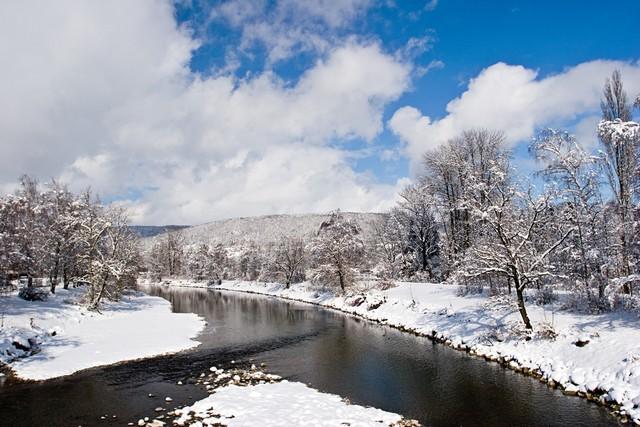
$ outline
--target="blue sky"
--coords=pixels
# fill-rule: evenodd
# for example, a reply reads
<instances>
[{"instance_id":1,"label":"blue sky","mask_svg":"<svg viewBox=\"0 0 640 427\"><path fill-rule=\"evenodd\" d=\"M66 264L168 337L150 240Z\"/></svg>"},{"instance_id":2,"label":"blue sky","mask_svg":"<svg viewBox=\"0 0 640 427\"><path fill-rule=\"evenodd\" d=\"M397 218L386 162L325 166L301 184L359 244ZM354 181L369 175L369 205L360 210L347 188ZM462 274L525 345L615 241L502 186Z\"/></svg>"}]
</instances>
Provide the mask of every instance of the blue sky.
<instances>
[{"instance_id":1,"label":"blue sky","mask_svg":"<svg viewBox=\"0 0 640 427\"><path fill-rule=\"evenodd\" d=\"M385 107L384 120L389 120L396 109L407 104L417 107L426 115L435 118L445 116L447 103L458 96L466 89L468 81L488 66L500 62L520 65L539 71L540 79L580 63L596 59L636 61L640 58L638 19L640 15L640 2L631 0L615 2L616 8L608 8L598 1L482 1L442 0L434 3L414 1L383 2L375 4L348 26L337 31L343 36L354 36L379 41L388 52L396 52L403 49L411 39L426 39L427 46L411 57L417 67L433 65L425 75L414 75L411 89ZM242 40L242 29L228 24L223 19L211 19L211 11L224 2L194 2L190 4L178 4L176 10L177 21L191 28L203 42L190 60L190 69L206 75L226 66L225 52L237 50ZM274 64L266 64L267 47L257 42L241 56L242 64L234 72L238 78L269 69L293 84L319 57L312 52L300 52ZM391 183L403 176L410 175L409 162L406 158L392 162L382 161L375 155L354 158L353 163L355 170L372 172L380 180ZM351 141L347 142L349 149L364 149L372 146L395 147L399 139L386 128L373 142ZM518 146L515 156L527 156L525 147ZM265 10L274 11L277 2L268 2ZM575 123L567 122L569 128Z\"/></svg>"},{"instance_id":2,"label":"blue sky","mask_svg":"<svg viewBox=\"0 0 640 427\"><path fill-rule=\"evenodd\" d=\"M48 3L16 2L0 6L0 50L7 57L0 69L0 127L3 131L3 156L0 160L0 190L11 191L22 173L61 179L77 190L90 185L105 200L129 207L134 224L198 223L226 217L284 213L326 212L333 209L380 211L392 206L399 190L419 174L421 155L469 128L483 127L503 131L515 154L515 164L522 175L530 175L536 166L527 155L526 144L540 127L568 127L588 149L596 150L595 126L599 118L599 101L604 79L619 68L630 96L640 93L640 52L638 23L640 1L626 0L607 3L595 1L464 1L322 0L303 2L292 0L229 0L210 2L195 0L151 0L99 2L69 2L64 9Z\"/></svg>"}]
</instances>

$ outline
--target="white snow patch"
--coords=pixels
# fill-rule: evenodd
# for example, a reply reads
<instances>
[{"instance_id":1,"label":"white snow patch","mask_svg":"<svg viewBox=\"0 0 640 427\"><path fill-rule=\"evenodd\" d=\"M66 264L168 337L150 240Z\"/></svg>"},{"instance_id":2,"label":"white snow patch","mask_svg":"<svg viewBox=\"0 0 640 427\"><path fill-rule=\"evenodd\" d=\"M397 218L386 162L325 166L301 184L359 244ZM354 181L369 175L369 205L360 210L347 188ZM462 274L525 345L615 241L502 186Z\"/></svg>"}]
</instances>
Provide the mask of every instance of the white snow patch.
<instances>
[{"instance_id":1,"label":"white snow patch","mask_svg":"<svg viewBox=\"0 0 640 427\"><path fill-rule=\"evenodd\" d=\"M71 374L82 369L168 353L178 352L199 345L194 339L204 326L204 320L195 314L173 313L169 302L162 298L149 296L141 293L131 293L119 302L104 304L100 313L88 311L76 303L83 290L79 288L66 290L60 289L45 302L31 302L23 300L14 295L0 298L0 311L4 316L4 325L0 330L0 362L9 364L18 377L35 380L42 380ZM18 343L27 350L17 348L13 342Z\"/></svg>"},{"instance_id":2,"label":"white snow patch","mask_svg":"<svg viewBox=\"0 0 640 427\"><path fill-rule=\"evenodd\" d=\"M348 425L355 427L376 426L388 426L401 420L401 416L374 408L348 404L336 395L322 393L301 383L283 381L278 383L270 383L248 386L231 385L220 389L208 397L180 410L181 416L176 420L179 425L187 425L195 419L218 421L230 427L239 426L245 427L254 426L268 427L273 426L334 426ZM195 416L187 415L194 410ZM211 415L220 415L220 419Z\"/></svg>"}]
</instances>

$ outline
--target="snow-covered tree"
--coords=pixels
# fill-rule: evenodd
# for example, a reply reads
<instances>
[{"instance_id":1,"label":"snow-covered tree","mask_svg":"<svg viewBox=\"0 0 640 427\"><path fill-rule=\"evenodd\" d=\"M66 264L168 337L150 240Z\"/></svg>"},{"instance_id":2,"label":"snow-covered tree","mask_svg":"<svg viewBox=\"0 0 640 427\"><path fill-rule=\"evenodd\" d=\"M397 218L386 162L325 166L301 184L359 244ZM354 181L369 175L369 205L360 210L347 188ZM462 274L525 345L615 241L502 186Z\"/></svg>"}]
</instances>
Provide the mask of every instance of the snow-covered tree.
<instances>
[{"instance_id":1,"label":"snow-covered tree","mask_svg":"<svg viewBox=\"0 0 640 427\"><path fill-rule=\"evenodd\" d=\"M364 254L364 245L360 235L360 229L357 224L345 218L340 212L336 211L331 214L329 219L322 223L316 237L310 244L310 252L315 265L312 276L315 282L325 285L339 286L342 292L354 282L354 271L361 261Z\"/></svg>"},{"instance_id":2,"label":"snow-covered tree","mask_svg":"<svg viewBox=\"0 0 640 427\"><path fill-rule=\"evenodd\" d=\"M610 246L605 218L605 207L602 201L599 184L598 158L588 154L571 134L565 131L547 129L540 132L532 142L530 150L542 166L541 174L556 193L557 220L564 222L567 226L575 228L575 233L567 240L570 250L567 257L558 257L558 264L565 272L567 276L580 283L590 299L592 285L598 288L598 298L602 300L607 282L606 273L609 269L609 256Z\"/></svg>"},{"instance_id":3,"label":"snow-covered tree","mask_svg":"<svg viewBox=\"0 0 640 427\"><path fill-rule=\"evenodd\" d=\"M185 239L181 231L169 231L159 236L156 240L151 250L150 256L151 272L160 277L164 276L173 277L183 272L184 264Z\"/></svg>"},{"instance_id":4,"label":"snow-covered tree","mask_svg":"<svg viewBox=\"0 0 640 427\"><path fill-rule=\"evenodd\" d=\"M521 191L513 184L497 181L491 186L487 186L483 183L477 183L474 194L480 197L467 199L466 204L470 211L474 227L481 235L468 250L459 268L457 275L464 278L484 277L493 275L504 277L513 282L516 292L518 308L526 329L532 329L524 301L524 292L527 287L555 274L549 261L549 257L559 250L574 230L573 226L555 231L553 239L540 239L541 232L554 223L553 218L554 213L549 193L535 198L530 191ZM496 176L503 176L503 180L507 182L507 171L496 172Z\"/></svg>"},{"instance_id":5,"label":"snow-covered tree","mask_svg":"<svg viewBox=\"0 0 640 427\"><path fill-rule=\"evenodd\" d=\"M374 219L371 225L374 232L373 239L369 245L371 251L370 255L378 262L381 269L381 275L386 278L398 278L402 274L405 246L405 237L404 228L400 220L400 215L396 207L388 213Z\"/></svg>"},{"instance_id":6,"label":"snow-covered tree","mask_svg":"<svg viewBox=\"0 0 640 427\"><path fill-rule=\"evenodd\" d=\"M305 243L302 239L293 237L283 237L275 249L271 262L271 269L275 274L278 279L284 281L287 288L293 283L302 282L305 277L304 270L306 259Z\"/></svg>"},{"instance_id":7,"label":"snow-covered tree","mask_svg":"<svg viewBox=\"0 0 640 427\"><path fill-rule=\"evenodd\" d=\"M493 165L508 165L509 153L504 147L504 137L503 133L480 129L464 131L460 136L449 141L437 149L428 151L423 156L424 173L421 179L421 184L437 203L442 229L444 230L445 242L444 248L451 268L473 242L474 232L470 220L470 214L464 203L474 189L470 184L480 182L493 189L495 180ZM477 199L483 195L475 195Z\"/></svg>"},{"instance_id":8,"label":"snow-covered tree","mask_svg":"<svg viewBox=\"0 0 640 427\"><path fill-rule=\"evenodd\" d=\"M620 260L620 274L625 277L631 276L634 270L631 257L633 238L633 203L637 200L638 170L638 124L631 121L631 105L624 90L620 73L616 70L611 77L605 83L601 105L603 119L598 126L598 134L603 147L602 166L611 188L619 221L618 232ZM625 284L624 288L627 293L631 292L631 284Z\"/></svg>"},{"instance_id":9,"label":"snow-covered tree","mask_svg":"<svg viewBox=\"0 0 640 427\"><path fill-rule=\"evenodd\" d=\"M404 247L404 253L411 255L413 267L411 273L427 273L429 279L439 278L439 255L440 251L438 226L434 212L436 204L434 198L422 187L415 185L409 185L400 194L400 199L394 213L403 233Z\"/></svg>"},{"instance_id":10,"label":"snow-covered tree","mask_svg":"<svg viewBox=\"0 0 640 427\"><path fill-rule=\"evenodd\" d=\"M186 270L189 276L197 280L210 279L218 279L218 271L211 248L206 243L202 243L190 246L185 249L185 258Z\"/></svg>"}]
</instances>

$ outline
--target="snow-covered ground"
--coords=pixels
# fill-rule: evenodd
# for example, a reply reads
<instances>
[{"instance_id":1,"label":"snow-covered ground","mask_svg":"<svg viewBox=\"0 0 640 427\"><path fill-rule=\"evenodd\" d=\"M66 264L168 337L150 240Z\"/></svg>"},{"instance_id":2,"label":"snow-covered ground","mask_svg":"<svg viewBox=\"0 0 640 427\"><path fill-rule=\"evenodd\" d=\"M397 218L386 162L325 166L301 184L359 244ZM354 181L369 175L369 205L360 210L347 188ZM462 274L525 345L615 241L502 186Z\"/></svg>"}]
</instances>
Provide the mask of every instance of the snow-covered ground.
<instances>
[{"instance_id":1,"label":"snow-covered ground","mask_svg":"<svg viewBox=\"0 0 640 427\"><path fill-rule=\"evenodd\" d=\"M622 312L599 314L584 314L560 310L559 304L543 306L528 304L527 308L536 332L531 337L524 334L514 300L504 296L491 298L484 295L457 296L457 286L432 284L398 283L396 287L386 290L353 291L344 296L336 296L332 292L315 289L308 284L293 285L290 290L279 284L225 281L219 288L230 290L264 294L322 305L440 340L453 347L469 351L473 354L503 363L513 369L529 373L563 389L567 394L577 394L620 406L620 412L640 425L640 320L637 314ZM172 281L173 286L207 286L187 281Z\"/></svg>"},{"instance_id":2,"label":"snow-covered ground","mask_svg":"<svg viewBox=\"0 0 640 427\"><path fill-rule=\"evenodd\" d=\"M100 313L88 311L76 303L83 291L79 288L66 290L60 289L45 302L31 302L20 299L17 295L0 297L0 315L2 319L0 330L0 362L8 364L19 378L41 380L67 375L86 368L129 360L176 352L197 346L198 342L194 340L204 325L204 320L194 314L183 314L173 313L169 302L164 299L135 292L126 295L121 302L104 303Z\"/></svg>"},{"instance_id":3,"label":"snow-covered ground","mask_svg":"<svg viewBox=\"0 0 640 427\"><path fill-rule=\"evenodd\" d=\"M376 427L392 425L401 422L401 416L373 408L349 404L336 395L322 393L301 383L284 381L276 383L270 383L247 386L229 385L220 389L208 397L178 411L181 415L176 421L178 425L206 425L221 423L230 427L237 426L247 427L252 426L343 426L361 427L370 426Z\"/></svg>"}]
</instances>

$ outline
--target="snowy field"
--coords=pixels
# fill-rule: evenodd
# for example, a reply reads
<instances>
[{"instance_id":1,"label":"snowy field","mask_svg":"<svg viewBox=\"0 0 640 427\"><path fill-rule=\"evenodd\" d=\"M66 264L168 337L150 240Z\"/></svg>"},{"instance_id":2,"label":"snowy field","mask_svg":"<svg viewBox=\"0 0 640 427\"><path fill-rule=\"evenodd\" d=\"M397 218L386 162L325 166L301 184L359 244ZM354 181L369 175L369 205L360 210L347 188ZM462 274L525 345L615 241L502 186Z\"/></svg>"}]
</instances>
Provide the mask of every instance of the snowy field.
<instances>
[{"instance_id":1,"label":"snowy field","mask_svg":"<svg viewBox=\"0 0 640 427\"><path fill-rule=\"evenodd\" d=\"M264 294L322 305L441 340L455 348L467 350L472 354L501 362L516 370L527 372L563 389L568 394L576 394L620 406L619 411L640 424L640 321L637 314L618 312L594 315L559 310L561 302L545 306L529 304L527 308L535 329L533 336L524 335L514 300L504 296L491 298L484 295L457 296L457 287L449 285L398 283L397 288L352 292L345 296L335 296L331 291L320 291L306 284L294 285L288 290L281 284L225 281L219 288L223 289ZM172 281L173 286L207 286L187 281Z\"/></svg>"},{"instance_id":2,"label":"snowy field","mask_svg":"<svg viewBox=\"0 0 640 427\"><path fill-rule=\"evenodd\" d=\"M252 426L344 426L361 427L370 426L375 427L392 425L400 422L402 418L398 415L373 408L347 404L338 396L319 392L301 383L284 381L276 383L270 383L247 386L230 385L217 390L214 394L189 406L176 411L181 415L176 421L178 425L212 425L222 423L230 427L239 426L245 427Z\"/></svg>"},{"instance_id":3,"label":"snowy field","mask_svg":"<svg viewBox=\"0 0 640 427\"><path fill-rule=\"evenodd\" d=\"M18 377L25 379L42 380L71 374L82 369L189 349L200 344L194 340L205 323L198 315L173 313L169 302L161 298L148 296L141 293L129 293L121 302L104 304L100 313L88 311L77 304L83 289L60 289L45 302L31 302L23 300L14 295L0 298L0 315L3 323L0 329L0 361L9 365Z\"/></svg>"}]
</instances>

